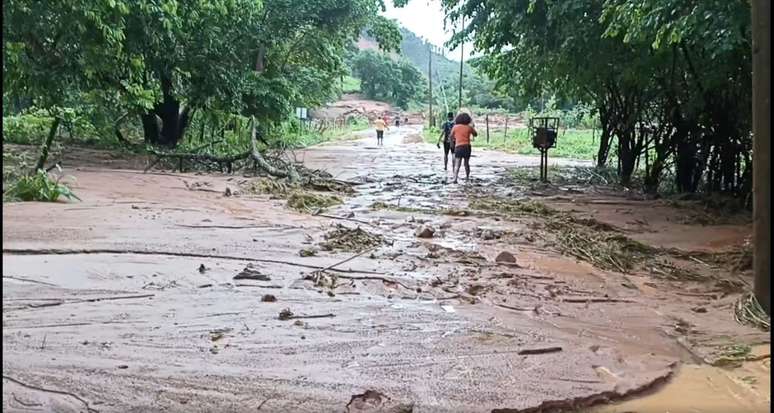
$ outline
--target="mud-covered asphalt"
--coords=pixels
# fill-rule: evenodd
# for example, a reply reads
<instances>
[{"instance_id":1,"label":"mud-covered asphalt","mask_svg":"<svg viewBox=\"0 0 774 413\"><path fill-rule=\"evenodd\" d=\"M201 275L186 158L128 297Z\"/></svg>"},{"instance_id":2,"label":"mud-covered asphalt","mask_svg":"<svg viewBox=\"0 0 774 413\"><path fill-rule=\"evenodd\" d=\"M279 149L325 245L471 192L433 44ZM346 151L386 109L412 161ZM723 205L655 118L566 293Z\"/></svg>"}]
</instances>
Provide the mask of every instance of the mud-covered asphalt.
<instances>
[{"instance_id":1,"label":"mud-covered asphalt","mask_svg":"<svg viewBox=\"0 0 774 413\"><path fill-rule=\"evenodd\" d=\"M283 200L239 191L247 177L144 172L84 162L70 172L77 180L75 190L83 202L3 204L3 411L193 412L218 411L246 412L401 411L428 412L523 412L587 406L660 387L684 363L702 358L688 338L730 336L765 342L765 335L736 325L723 308L734 296L717 300L707 313L691 312L703 295L672 296L650 280L600 270L531 241L529 221L437 211L464 211L470 198L486 193L505 197L526 195L515 188L497 186L508 168L538 164L537 158L474 150L472 182L448 184L439 149L421 142L418 127L406 126L389 131L381 148L368 131L356 140L321 145L296 154L308 168L328 170L336 178L356 183L356 193L320 217L287 209ZM335 285L314 285L312 273L356 255L352 252L322 251L304 258L298 251L317 247L337 224L383 236L386 243L324 273ZM746 227L711 228L705 237L686 240L679 226L658 225L658 212L650 224L659 231L636 233L644 241L695 249L723 248L745 238ZM604 204L579 211L627 222L626 214ZM681 316L694 327L689 334L677 338L674 327ZM433 238L416 238L418 227L432 227ZM517 264L495 262L503 251L514 256ZM590 197L578 194L576 208ZM294 316L279 319L285 308ZM557 209L568 200L554 199Z\"/></svg>"}]
</instances>

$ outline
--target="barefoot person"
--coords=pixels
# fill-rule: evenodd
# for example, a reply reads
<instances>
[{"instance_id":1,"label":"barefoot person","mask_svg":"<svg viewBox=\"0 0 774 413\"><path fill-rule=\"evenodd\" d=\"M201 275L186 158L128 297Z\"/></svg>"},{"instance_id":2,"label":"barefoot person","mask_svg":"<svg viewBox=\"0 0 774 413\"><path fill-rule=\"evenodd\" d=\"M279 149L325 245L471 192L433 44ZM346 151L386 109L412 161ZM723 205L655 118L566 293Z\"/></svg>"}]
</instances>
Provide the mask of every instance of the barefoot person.
<instances>
[{"instance_id":1,"label":"barefoot person","mask_svg":"<svg viewBox=\"0 0 774 413\"><path fill-rule=\"evenodd\" d=\"M386 119L378 118L374 121L374 126L376 130L377 140L378 147L379 146L383 146L383 142L384 130L388 129L387 122L384 120Z\"/></svg>"},{"instance_id":2,"label":"barefoot person","mask_svg":"<svg viewBox=\"0 0 774 413\"><path fill-rule=\"evenodd\" d=\"M466 174L466 181L470 176L470 170L469 161L471 154L471 142L473 137L477 136L476 130L471 126L472 122L472 117L468 114L463 112L458 115L455 120L455 124L450 133L452 142L454 142L454 152L455 156L453 162L454 183L458 183L458 178L460 166L464 162Z\"/></svg>"},{"instance_id":3,"label":"barefoot person","mask_svg":"<svg viewBox=\"0 0 774 413\"><path fill-rule=\"evenodd\" d=\"M454 126L454 115L451 111L447 115L447 120L442 126L440 135L437 143L437 147L440 148L441 140L443 140L444 160L444 167L445 171L448 170L448 158L450 153L454 156L454 145L451 139L451 131ZM453 162L454 165L454 159Z\"/></svg>"}]
</instances>

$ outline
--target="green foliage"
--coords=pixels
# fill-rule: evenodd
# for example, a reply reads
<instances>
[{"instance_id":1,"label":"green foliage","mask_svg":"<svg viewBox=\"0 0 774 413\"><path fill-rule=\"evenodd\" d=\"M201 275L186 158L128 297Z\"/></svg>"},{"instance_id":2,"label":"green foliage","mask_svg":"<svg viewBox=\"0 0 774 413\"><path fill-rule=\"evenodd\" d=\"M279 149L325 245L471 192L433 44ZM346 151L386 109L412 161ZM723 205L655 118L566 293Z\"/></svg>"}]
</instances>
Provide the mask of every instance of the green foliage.
<instances>
[{"instance_id":1,"label":"green foliage","mask_svg":"<svg viewBox=\"0 0 774 413\"><path fill-rule=\"evenodd\" d=\"M103 106L142 116L146 142L174 145L181 140L197 111L219 111L235 114L253 115L262 123L279 123L288 118L295 106L310 107L324 102L336 93L336 80L344 73L343 54L362 29L368 29L385 49L395 49L401 37L395 24L377 15L383 7L381 0L316 0L301 3L289 0L229 0L170 2L117 0L46 2L30 0L10 0L4 3L3 17L9 24L3 26L4 74L5 103L17 98L29 98L40 108L64 107L88 94Z\"/></svg>"},{"instance_id":2,"label":"green foliage","mask_svg":"<svg viewBox=\"0 0 774 413\"><path fill-rule=\"evenodd\" d=\"M400 30L394 22L382 16L376 16L372 21L366 32L369 37L376 39L381 49L388 52L391 51L399 51L402 38L402 34Z\"/></svg>"},{"instance_id":3,"label":"green foliage","mask_svg":"<svg viewBox=\"0 0 774 413\"><path fill-rule=\"evenodd\" d=\"M61 183L62 175L56 176L39 169L35 174L20 177L3 195L4 200L8 200L12 201L16 200L23 201L55 202L63 197L68 199L76 199L81 200L66 185Z\"/></svg>"},{"instance_id":4,"label":"green foliage","mask_svg":"<svg viewBox=\"0 0 774 413\"><path fill-rule=\"evenodd\" d=\"M3 117L3 143L10 143L32 145L42 144L54 119L46 112L35 111L35 112Z\"/></svg>"},{"instance_id":5,"label":"green foliage","mask_svg":"<svg viewBox=\"0 0 774 413\"><path fill-rule=\"evenodd\" d=\"M356 93L361 91L361 83L360 79L350 76L345 76L343 81L342 88L342 93Z\"/></svg>"},{"instance_id":6,"label":"green foliage","mask_svg":"<svg viewBox=\"0 0 774 413\"><path fill-rule=\"evenodd\" d=\"M532 138L526 128L510 129L506 138L504 129L490 129L490 138L488 143L486 139L486 132L480 124L478 128L479 136L473 139L473 148L490 149L525 155L539 155L539 151L532 146ZM550 149L549 156L555 158L563 158L583 160L592 160L596 154L598 137L599 133L588 130L565 129L567 130L560 130L556 148ZM436 128L424 128L424 141L436 145L440 131Z\"/></svg>"},{"instance_id":7,"label":"green foliage","mask_svg":"<svg viewBox=\"0 0 774 413\"><path fill-rule=\"evenodd\" d=\"M401 107L406 109L411 101L416 98L423 84L422 74L409 62L405 60L394 61L388 56L368 50L358 54L353 61L353 72L361 79L361 89L366 96L372 99L379 99L389 101Z\"/></svg>"},{"instance_id":8,"label":"green foliage","mask_svg":"<svg viewBox=\"0 0 774 413\"><path fill-rule=\"evenodd\" d=\"M621 183L628 185L638 158L645 151L652 151L654 156L646 174L648 188L657 188L661 178L671 174L682 191L740 191L750 187L742 167L749 162L751 151L750 126L751 72L750 11L749 2L714 0L645 0L641 1L613 0L550 1L544 0L443 0L449 19L454 23L465 22L466 26L452 37L450 46L471 40L482 55L475 65L496 80L498 88L512 96L553 97L559 102L587 103L596 109L585 114L576 113L569 118L555 108L570 109L563 104L541 109L563 118L564 124L599 122L604 138L599 153L599 165L604 165L609 142L613 144L620 163Z\"/></svg>"}]
</instances>

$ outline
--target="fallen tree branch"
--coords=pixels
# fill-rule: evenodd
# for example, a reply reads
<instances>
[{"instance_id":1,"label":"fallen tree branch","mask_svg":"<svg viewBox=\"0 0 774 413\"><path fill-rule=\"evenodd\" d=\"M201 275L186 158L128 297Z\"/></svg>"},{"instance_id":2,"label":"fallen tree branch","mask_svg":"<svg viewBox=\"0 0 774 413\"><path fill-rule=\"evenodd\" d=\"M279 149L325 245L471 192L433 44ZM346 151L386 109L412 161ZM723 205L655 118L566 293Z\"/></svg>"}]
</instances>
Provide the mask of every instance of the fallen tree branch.
<instances>
[{"instance_id":1,"label":"fallen tree branch","mask_svg":"<svg viewBox=\"0 0 774 413\"><path fill-rule=\"evenodd\" d=\"M174 226L186 228L201 229L260 229L271 228L271 226L261 225L247 225L241 226L233 225L235 226L225 225L195 225L177 224ZM220 191L212 191L216 192L220 193Z\"/></svg>"},{"instance_id":2,"label":"fallen tree branch","mask_svg":"<svg viewBox=\"0 0 774 413\"><path fill-rule=\"evenodd\" d=\"M256 137L257 132L256 127L256 121L254 116L251 116L251 157L261 169L273 176L284 178L288 178L292 183L301 181L301 179L298 173L293 166L289 165L286 171L275 167L268 162L266 160L257 148Z\"/></svg>"},{"instance_id":3,"label":"fallen tree branch","mask_svg":"<svg viewBox=\"0 0 774 413\"><path fill-rule=\"evenodd\" d=\"M526 349L518 351L517 355L531 355L544 354L558 352L562 351L562 347L546 347L548 348Z\"/></svg>"},{"instance_id":4,"label":"fallen tree branch","mask_svg":"<svg viewBox=\"0 0 774 413\"><path fill-rule=\"evenodd\" d=\"M494 303L495 306L511 310L523 312L534 312L536 311L536 307L528 308L524 307L520 307L510 306L502 304L498 304Z\"/></svg>"},{"instance_id":5,"label":"fallen tree branch","mask_svg":"<svg viewBox=\"0 0 774 413\"><path fill-rule=\"evenodd\" d=\"M8 380L21 386L29 389L34 390L50 393L63 395L72 397L85 405L87 412L91 412L98 413L98 410L94 409L90 406L89 402L77 395L73 393L68 392L54 389L49 389L25 383L19 380L9 376L2 374L3 379Z\"/></svg>"},{"instance_id":6,"label":"fallen tree branch","mask_svg":"<svg viewBox=\"0 0 774 413\"><path fill-rule=\"evenodd\" d=\"M327 313L329 314L311 315L296 315L288 316L284 319L304 319L323 318L328 318L335 317L335 315L331 313Z\"/></svg>"},{"instance_id":7,"label":"fallen tree branch","mask_svg":"<svg viewBox=\"0 0 774 413\"><path fill-rule=\"evenodd\" d=\"M410 287L397 280L384 277L376 276L362 276L364 277L355 276L337 275L338 278L357 280L379 280L386 283L392 283L397 284L407 289L414 290ZM336 271L338 270L333 270Z\"/></svg>"},{"instance_id":8,"label":"fallen tree branch","mask_svg":"<svg viewBox=\"0 0 774 413\"><path fill-rule=\"evenodd\" d=\"M284 286L276 285L266 285L246 284L235 284L235 287L253 287L257 288L278 289L282 289L283 287Z\"/></svg>"},{"instance_id":9,"label":"fallen tree branch","mask_svg":"<svg viewBox=\"0 0 774 413\"><path fill-rule=\"evenodd\" d=\"M365 250L364 250L348 258L333 264L320 270L319 272L323 272L329 270L330 270L340 265L350 261L365 254L366 253L373 250L375 248L370 248Z\"/></svg>"},{"instance_id":10,"label":"fallen tree branch","mask_svg":"<svg viewBox=\"0 0 774 413\"><path fill-rule=\"evenodd\" d=\"M85 249L43 249L39 250L29 249L7 249L3 248L3 254L16 255L62 255L95 254L136 255L153 255L200 258L231 260L257 262L279 264L319 270L326 269L324 267L279 260L232 256L176 252L135 250L101 249L95 249L91 250ZM375 274L383 274L379 272L364 270L344 270L330 268L326 270L344 273Z\"/></svg>"},{"instance_id":11,"label":"fallen tree branch","mask_svg":"<svg viewBox=\"0 0 774 413\"><path fill-rule=\"evenodd\" d=\"M35 280L19 277L7 275L3 275L2 278L12 279L17 281L33 283L50 286L55 287L59 287L58 285L46 282Z\"/></svg>"},{"instance_id":12,"label":"fallen tree branch","mask_svg":"<svg viewBox=\"0 0 774 413\"><path fill-rule=\"evenodd\" d=\"M589 298L562 298L560 301L570 303L603 303L607 302L612 303L620 302L631 303L636 302L632 300L611 298L603 298L591 297Z\"/></svg>"},{"instance_id":13,"label":"fallen tree branch","mask_svg":"<svg viewBox=\"0 0 774 413\"><path fill-rule=\"evenodd\" d=\"M366 221L359 220L351 218L334 216L321 213L316 213L312 215L314 216L318 216L326 218L333 219L349 221L371 226L376 228L377 226Z\"/></svg>"},{"instance_id":14,"label":"fallen tree branch","mask_svg":"<svg viewBox=\"0 0 774 413\"><path fill-rule=\"evenodd\" d=\"M140 295L117 296L107 297L103 297L84 299L76 299L70 300L66 299L60 300L52 299L52 301L47 303L35 304L27 304L25 308L40 308L56 306L67 304L90 302L108 301L117 300L129 299L146 298L155 296L155 294L142 294ZM35 301L35 299L27 299L30 301Z\"/></svg>"},{"instance_id":15,"label":"fallen tree branch","mask_svg":"<svg viewBox=\"0 0 774 413\"><path fill-rule=\"evenodd\" d=\"M147 151L156 156L156 160L147 167L146 171L153 167L162 159L173 159L180 163L182 170L182 161L193 161L201 163L210 162L208 163L217 164L220 169L225 165L230 174L233 170L233 163L238 161L250 159L251 155L250 151L240 153L222 157L218 157L210 154L185 153L161 152L151 148Z\"/></svg>"}]
</instances>

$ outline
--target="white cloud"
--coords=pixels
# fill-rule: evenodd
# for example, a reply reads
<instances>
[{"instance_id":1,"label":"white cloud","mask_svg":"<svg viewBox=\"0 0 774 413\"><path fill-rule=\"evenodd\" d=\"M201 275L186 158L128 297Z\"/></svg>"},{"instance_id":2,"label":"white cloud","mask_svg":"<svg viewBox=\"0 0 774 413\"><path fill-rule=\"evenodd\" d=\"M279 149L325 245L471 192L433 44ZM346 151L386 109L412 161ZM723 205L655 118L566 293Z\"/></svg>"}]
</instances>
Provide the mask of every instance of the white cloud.
<instances>
[{"instance_id":1,"label":"white cloud","mask_svg":"<svg viewBox=\"0 0 774 413\"><path fill-rule=\"evenodd\" d=\"M425 39L436 46L444 48L444 52L449 59L458 61L460 57L460 49L451 50L446 49L443 45L451 36L453 27L448 27L444 31L444 14L441 4L438 0L410 0L406 6L402 8L394 8L391 1L387 0L387 11L382 14L389 18L397 20L400 24L420 37ZM463 49L465 61L471 57L470 52L472 49L472 44L466 43Z\"/></svg>"}]
</instances>

